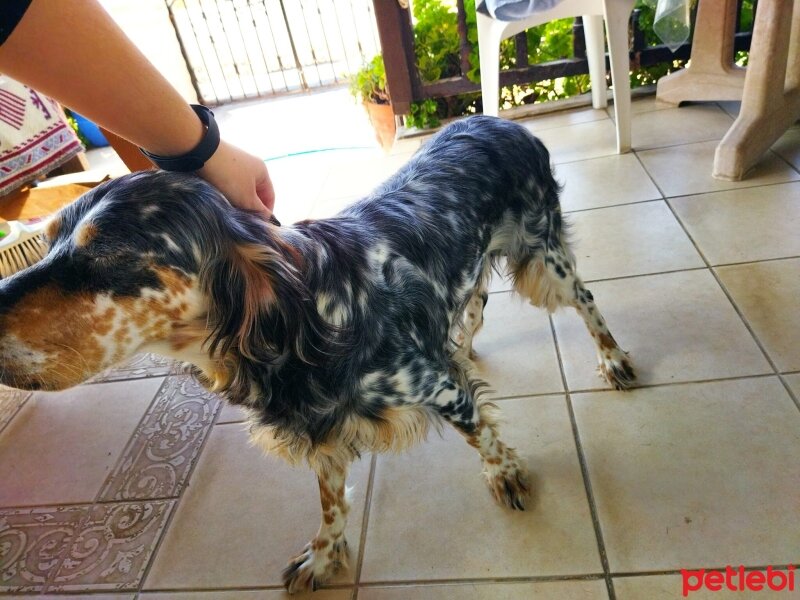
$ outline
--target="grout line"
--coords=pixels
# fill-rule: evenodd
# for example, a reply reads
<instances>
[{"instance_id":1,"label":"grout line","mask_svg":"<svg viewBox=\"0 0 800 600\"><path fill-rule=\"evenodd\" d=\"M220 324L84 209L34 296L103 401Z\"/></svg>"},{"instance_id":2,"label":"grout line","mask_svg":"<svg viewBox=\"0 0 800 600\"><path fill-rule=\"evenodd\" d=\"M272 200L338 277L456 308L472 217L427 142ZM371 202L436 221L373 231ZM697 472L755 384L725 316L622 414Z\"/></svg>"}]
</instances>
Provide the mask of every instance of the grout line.
<instances>
[{"instance_id":1,"label":"grout line","mask_svg":"<svg viewBox=\"0 0 800 600\"><path fill-rule=\"evenodd\" d=\"M18 393L22 393L23 397L21 401L20 400L13 412L8 417L5 423L0 422L0 435L8 427L15 417L19 414L22 409L33 396L34 392L28 392L26 393L19 390L13 390L10 392L11 394ZM4 391L3 393L9 393L8 391Z\"/></svg>"},{"instance_id":2,"label":"grout line","mask_svg":"<svg viewBox=\"0 0 800 600\"><path fill-rule=\"evenodd\" d=\"M370 472L368 480L365 501L364 513L362 516L362 524L359 545L359 554L354 575L354 591L352 600L357 600L360 581L366 547L366 537L368 524L371 508L372 497L374 486L374 482L377 466L377 453L372 453Z\"/></svg>"},{"instance_id":3,"label":"grout line","mask_svg":"<svg viewBox=\"0 0 800 600\"><path fill-rule=\"evenodd\" d=\"M572 403L571 396L564 371L562 358L552 315L548 315L552 335L558 360L560 374L562 379L562 384L565 390L565 398L580 468L591 516L592 523L596 538L598 550L609 600L616 600L616 596L608 562L604 539L589 475L587 461L582 446Z\"/></svg>"},{"instance_id":4,"label":"grout line","mask_svg":"<svg viewBox=\"0 0 800 600\"><path fill-rule=\"evenodd\" d=\"M757 265L755 264L774 262L788 260L792 260L800 258L800 255L794 255L792 256L788 256L755 260L736 262L715 264L710 268L715 269L726 267L739 266L746 265Z\"/></svg>"},{"instance_id":5,"label":"grout line","mask_svg":"<svg viewBox=\"0 0 800 600\"><path fill-rule=\"evenodd\" d=\"M570 215L600 210L610 208L616 208L628 206L632 206L662 201L666 200L660 196L659 198L650 198L642 200L638 200L629 202L624 202L600 206L589 207L585 208L580 208L572 210L562 210L562 215Z\"/></svg>"},{"instance_id":6,"label":"grout line","mask_svg":"<svg viewBox=\"0 0 800 600\"><path fill-rule=\"evenodd\" d=\"M798 410L800 410L800 404L793 394L784 378L780 376L780 371L775 363L772 359L753 328L736 302L732 295L722 281L714 268L712 268L707 258L703 253L698 245L677 213L669 202L666 203L701 257L708 267L711 274L726 297L762 354L772 370L774 375L777 375Z\"/></svg>"},{"instance_id":7,"label":"grout line","mask_svg":"<svg viewBox=\"0 0 800 600\"><path fill-rule=\"evenodd\" d=\"M537 583L575 581L594 581L604 579L604 575L600 573L591 573L589 574L574 575L530 576L477 578L422 580L395 580L377 581L361 584L363 588L386 587L393 588L413 586L419 586L438 587L452 585L489 585L499 583Z\"/></svg>"},{"instance_id":8,"label":"grout line","mask_svg":"<svg viewBox=\"0 0 800 600\"><path fill-rule=\"evenodd\" d=\"M629 578L630 577L640 577L666 575L681 575L683 569L673 569L669 570L636 571L624 572L617 572L613 573L613 577ZM770 567L774 570L786 569L790 566L795 566L800 565L800 556L797 561L793 563L765 565L744 566L744 571L762 571ZM708 570L719 570L724 571L727 565L725 566L709 566L687 567L684 569L691 570L703 569Z\"/></svg>"},{"instance_id":9,"label":"grout line","mask_svg":"<svg viewBox=\"0 0 800 600\"><path fill-rule=\"evenodd\" d=\"M800 168L796 167L790 161L770 147L767 152L774 154L780 160L788 165L790 169L800 173Z\"/></svg>"}]
</instances>

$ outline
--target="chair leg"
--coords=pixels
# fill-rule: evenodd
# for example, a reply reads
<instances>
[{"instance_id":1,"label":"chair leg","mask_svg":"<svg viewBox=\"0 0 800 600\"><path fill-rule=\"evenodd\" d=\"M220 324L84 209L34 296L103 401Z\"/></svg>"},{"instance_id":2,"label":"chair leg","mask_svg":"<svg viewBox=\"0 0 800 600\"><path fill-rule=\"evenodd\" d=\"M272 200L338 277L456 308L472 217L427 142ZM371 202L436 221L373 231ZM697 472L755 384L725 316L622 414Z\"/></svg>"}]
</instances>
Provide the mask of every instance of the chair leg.
<instances>
[{"instance_id":1,"label":"chair leg","mask_svg":"<svg viewBox=\"0 0 800 600\"><path fill-rule=\"evenodd\" d=\"M630 69L628 24L630 15L634 4L633 0L604 0L604 10L610 58L614 101L615 116L617 131L617 153L624 153L630 151L631 147Z\"/></svg>"},{"instance_id":2,"label":"chair leg","mask_svg":"<svg viewBox=\"0 0 800 600\"><path fill-rule=\"evenodd\" d=\"M478 39L479 43L481 88L482 94L483 114L491 116L498 116L499 112L499 56L501 37L501 33L495 20L478 12L477 19Z\"/></svg>"},{"instance_id":3,"label":"chair leg","mask_svg":"<svg viewBox=\"0 0 800 600\"><path fill-rule=\"evenodd\" d=\"M583 28L586 45L586 52L590 74L593 108L598 109L607 107L607 94L605 74L605 42L603 28L603 15L583 15Z\"/></svg>"}]
</instances>

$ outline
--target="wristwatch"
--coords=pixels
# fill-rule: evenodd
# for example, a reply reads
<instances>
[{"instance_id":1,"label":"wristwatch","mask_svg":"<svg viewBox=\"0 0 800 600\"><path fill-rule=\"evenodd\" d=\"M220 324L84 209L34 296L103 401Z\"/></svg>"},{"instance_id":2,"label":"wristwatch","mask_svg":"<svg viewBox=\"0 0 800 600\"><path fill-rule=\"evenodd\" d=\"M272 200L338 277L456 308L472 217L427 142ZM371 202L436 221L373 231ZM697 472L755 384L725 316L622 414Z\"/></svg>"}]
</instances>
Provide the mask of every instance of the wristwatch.
<instances>
[{"instance_id":1,"label":"wristwatch","mask_svg":"<svg viewBox=\"0 0 800 600\"><path fill-rule=\"evenodd\" d=\"M219 146L220 140L219 130L211 110L203 105L192 104L191 107L206 127L203 137L196 147L187 153L177 156L162 156L151 153L140 147L141 152L159 168L166 171L189 172L198 170L204 166L205 162L209 160Z\"/></svg>"}]
</instances>

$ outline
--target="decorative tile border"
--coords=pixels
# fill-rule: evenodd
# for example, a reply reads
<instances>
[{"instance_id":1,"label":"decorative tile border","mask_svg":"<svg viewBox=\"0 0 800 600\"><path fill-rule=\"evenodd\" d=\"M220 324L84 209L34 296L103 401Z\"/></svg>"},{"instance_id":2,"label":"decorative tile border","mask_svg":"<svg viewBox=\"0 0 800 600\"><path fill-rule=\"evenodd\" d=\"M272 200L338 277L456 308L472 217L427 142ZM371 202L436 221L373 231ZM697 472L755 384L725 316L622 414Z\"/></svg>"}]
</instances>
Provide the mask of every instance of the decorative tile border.
<instances>
[{"instance_id":1,"label":"decorative tile border","mask_svg":"<svg viewBox=\"0 0 800 600\"><path fill-rule=\"evenodd\" d=\"M135 355L128 363L112 368L90 379L88 383L101 383L117 381L127 379L134 379L150 377L159 377L178 373L179 365L171 359L155 354L148 353Z\"/></svg>"},{"instance_id":2,"label":"decorative tile border","mask_svg":"<svg viewBox=\"0 0 800 600\"><path fill-rule=\"evenodd\" d=\"M52 592L82 591L123 590L137 589L142 579L176 500L96 505L88 508L66 550L65 555L47 591Z\"/></svg>"},{"instance_id":3,"label":"decorative tile border","mask_svg":"<svg viewBox=\"0 0 800 600\"><path fill-rule=\"evenodd\" d=\"M0 433L19 410L32 393L8 388L0 385Z\"/></svg>"},{"instance_id":4,"label":"decorative tile border","mask_svg":"<svg viewBox=\"0 0 800 600\"><path fill-rule=\"evenodd\" d=\"M129 441L116 468L106 481L98 497L99 502L177 497L185 484L215 417L222 405L221 399L203 388L190 376L168 378Z\"/></svg>"},{"instance_id":5,"label":"decorative tile border","mask_svg":"<svg viewBox=\"0 0 800 600\"><path fill-rule=\"evenodd\" d=\"M0 594L19 592L42 591L55 572L66 552L69 541L74 535L84 513L82 507L58 507L54 508L10 509L0 509Z\"/></svg>"}]
</instances>

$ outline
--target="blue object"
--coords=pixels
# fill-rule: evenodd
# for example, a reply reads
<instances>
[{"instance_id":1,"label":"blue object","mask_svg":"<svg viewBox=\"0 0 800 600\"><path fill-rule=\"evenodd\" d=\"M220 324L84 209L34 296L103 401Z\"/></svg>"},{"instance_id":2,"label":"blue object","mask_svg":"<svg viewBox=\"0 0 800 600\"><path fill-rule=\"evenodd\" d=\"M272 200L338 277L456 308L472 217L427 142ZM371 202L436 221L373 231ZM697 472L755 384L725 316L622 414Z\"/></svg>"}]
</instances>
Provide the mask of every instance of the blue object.
<instances>
[{"instance_id":1,"label":"blue object","mask_svg":"<svg viewBox=\"0 0 800 600\"><path fill-rule=\"evenodd\" d=\"M109 146L109 143L100 130L98 126L91 121L76 112L72 111L70 112L78 125L78 128L81 134L88 140L92 147L104 147Z\"/></svg>"}]
</instances>

